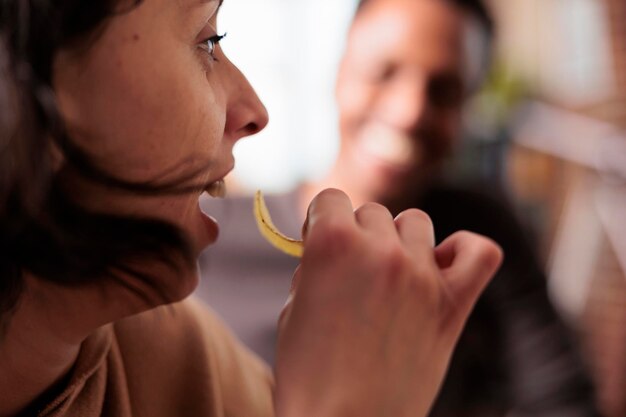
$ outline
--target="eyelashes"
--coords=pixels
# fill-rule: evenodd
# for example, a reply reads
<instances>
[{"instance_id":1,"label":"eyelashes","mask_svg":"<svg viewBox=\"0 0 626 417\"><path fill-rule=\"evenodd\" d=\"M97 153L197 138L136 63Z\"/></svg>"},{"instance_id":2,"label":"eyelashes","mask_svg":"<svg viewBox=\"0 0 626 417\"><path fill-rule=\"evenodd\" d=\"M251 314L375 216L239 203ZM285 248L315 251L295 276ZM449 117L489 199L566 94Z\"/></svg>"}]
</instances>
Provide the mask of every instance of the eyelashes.
<instances>
[{"instance_id":1,"label":"eyelashes","mask_svg":"<svg viewBox=\"0 0 626 417\"><path fill-rule=\"evenodd\" d=\"M215 50L217 46L220 42L228 33L225 33L221 35L216 34L204 40L200 43L198 47L206 52L214 61L218 61L215 55Z\"/></svg>"}]
</instances>

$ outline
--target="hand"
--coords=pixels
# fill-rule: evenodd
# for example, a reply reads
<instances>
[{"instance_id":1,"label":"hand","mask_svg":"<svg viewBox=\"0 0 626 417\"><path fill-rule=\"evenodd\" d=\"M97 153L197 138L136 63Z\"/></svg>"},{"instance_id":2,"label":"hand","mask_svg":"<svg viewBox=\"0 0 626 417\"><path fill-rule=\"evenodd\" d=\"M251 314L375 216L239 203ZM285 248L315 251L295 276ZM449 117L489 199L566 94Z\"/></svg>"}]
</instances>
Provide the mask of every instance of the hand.
<instances>
[{"instance_id":1,"label":"hand","mask_svg":"<svg viewBox=\"0 0 626 417\"><path fill-rule=\"evenodd\" d=\"M500 249L488 239L466 232L456 233L435 249L433 228L428 216L417 209L406 210L394 219L383 206L369 203L354 211L347 196L338 190L325 190L314 199L309 208L302 262L295 275L292 295L281 316L277 351L275 404L278 417L331 416L343 417L404 416L426 416L438 391L460 332L478 296L500 264L502 256Z\"/></svg>"}]
</instances>

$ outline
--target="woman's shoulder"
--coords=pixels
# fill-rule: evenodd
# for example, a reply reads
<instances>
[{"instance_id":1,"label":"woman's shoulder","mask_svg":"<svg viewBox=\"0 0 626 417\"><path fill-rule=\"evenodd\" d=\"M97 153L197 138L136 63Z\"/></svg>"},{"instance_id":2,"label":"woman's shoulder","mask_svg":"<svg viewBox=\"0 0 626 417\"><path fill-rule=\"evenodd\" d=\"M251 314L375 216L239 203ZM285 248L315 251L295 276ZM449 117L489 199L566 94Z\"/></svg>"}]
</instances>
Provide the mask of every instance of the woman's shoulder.
<instances>
[{"instance_id":1,"label":"woman's shoulder","mask_svg":"<svg viewBox=\"0 0 626 417\"><path fill-rule=\"evenodd\" d=\"M114 331L119 345L123 352L136 353L136 357L160 359L169 357L194 363L193 366L200 364L210 367L224 367L224 360L243 360L257 371L267 372L265 365L242 345L217 314L206 304L192 296L180 302L165 305L125 319L114 324Z\"/></svg>"},{"instance_id":2,"label":"woman's shoulder","mask_svg":"<svg viewBox=\"0 0 626 417\"><path fill-rule=\"evenodd\" d=\"M121 357L126 367L125 373L139 384L156 384L150 392L166 394L154 399L150 393L143 407L158 409L155 405L161 403L159 407L167 409L173 397L177 401L184 401L193 415L213 415L214 408L221 408L227 415L240 416L251 415L268 416L272 415L271 389L273 384L270 372L260 360L240 344L218 317L205 305L192 297L181 302L164 306L123 320L115 324L115 334ZM172 410L173 415L182 415L178 411ZM144 390L140 390L138 397L144 396Z\"/></svg>"}]
</instances>

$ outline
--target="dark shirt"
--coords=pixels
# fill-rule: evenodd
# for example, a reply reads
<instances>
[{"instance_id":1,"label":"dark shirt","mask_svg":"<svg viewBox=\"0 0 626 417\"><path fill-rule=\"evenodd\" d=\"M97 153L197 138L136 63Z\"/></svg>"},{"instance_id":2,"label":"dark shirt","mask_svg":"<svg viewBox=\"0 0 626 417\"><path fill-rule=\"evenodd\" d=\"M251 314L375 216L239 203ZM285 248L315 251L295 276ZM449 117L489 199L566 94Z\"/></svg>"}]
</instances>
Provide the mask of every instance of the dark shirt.
<instances>
[{"instance_id":1,"label":"dark shirt","mask_svg":"<svg viewBox=\"0 0 626 417\"><path fill-rule=\"evenodd\" d=\"M505 252L505 259L502 266L479 300L468 321L452 360L449 372L431 416L557 416L561 417L595 416L592 388L581 360L568 332L551 305L547 295L545 277L520 225L502 198L491 197L476 189L436 186L425 193L411 205L425 211L432 217L438 242L459 230L468 230L488 236L500 244ZM197 294L214 307L233 328L243 342L271 364L273 360L277 318L287 296L291 278L298 261L272 248L258 233L252 214L252 197L245 197L219 201L212 200L203 203L203 209L220 220L220 240L201 257L202 282ZM288 235L299 237L301 224L296 192L290 194L267 196L267 205L277 226Z\"/></svg>"},{"instance_id":2,"label":"dark shirt","mask_svg":"<svg viewBox=\"0 0 626 417\"><path fill-rule=\"evenodd\" d=\"M432 187L415 205L428 213L434 222L437 242L459 230L469 230L489 237L502 246L505 256L502 266L477 303L468 321L452 360L450 370L433 412L434 416L480 416L503 415L513 406L516 416L595 416L591 383L569 331L556 313L548 297L545 277L526 234L502 196L495 196L477 188Z\"/></svg>"}]
</instances>

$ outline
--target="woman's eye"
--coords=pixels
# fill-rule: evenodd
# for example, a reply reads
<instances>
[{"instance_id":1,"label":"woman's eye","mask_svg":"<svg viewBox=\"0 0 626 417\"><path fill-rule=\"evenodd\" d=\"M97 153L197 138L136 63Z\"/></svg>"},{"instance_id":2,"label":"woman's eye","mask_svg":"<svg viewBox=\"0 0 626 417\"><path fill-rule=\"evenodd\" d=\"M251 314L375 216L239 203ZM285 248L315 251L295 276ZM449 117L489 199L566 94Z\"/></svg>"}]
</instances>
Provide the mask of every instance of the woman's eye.
<instances>
[{"instance_id":1,"label":"woman's eye","mask_svg":"<svg viewBox=\"0 0 626 417\"><path fill-rule=\"evenodd\" d=\"M205 51L210 55L213 60L218 61L214 54L216 46L220 43L219 42L226 36L226 32L222 35L214 35L204 40L200 43L199 47Z\"/></svg>"}]
</instances>

